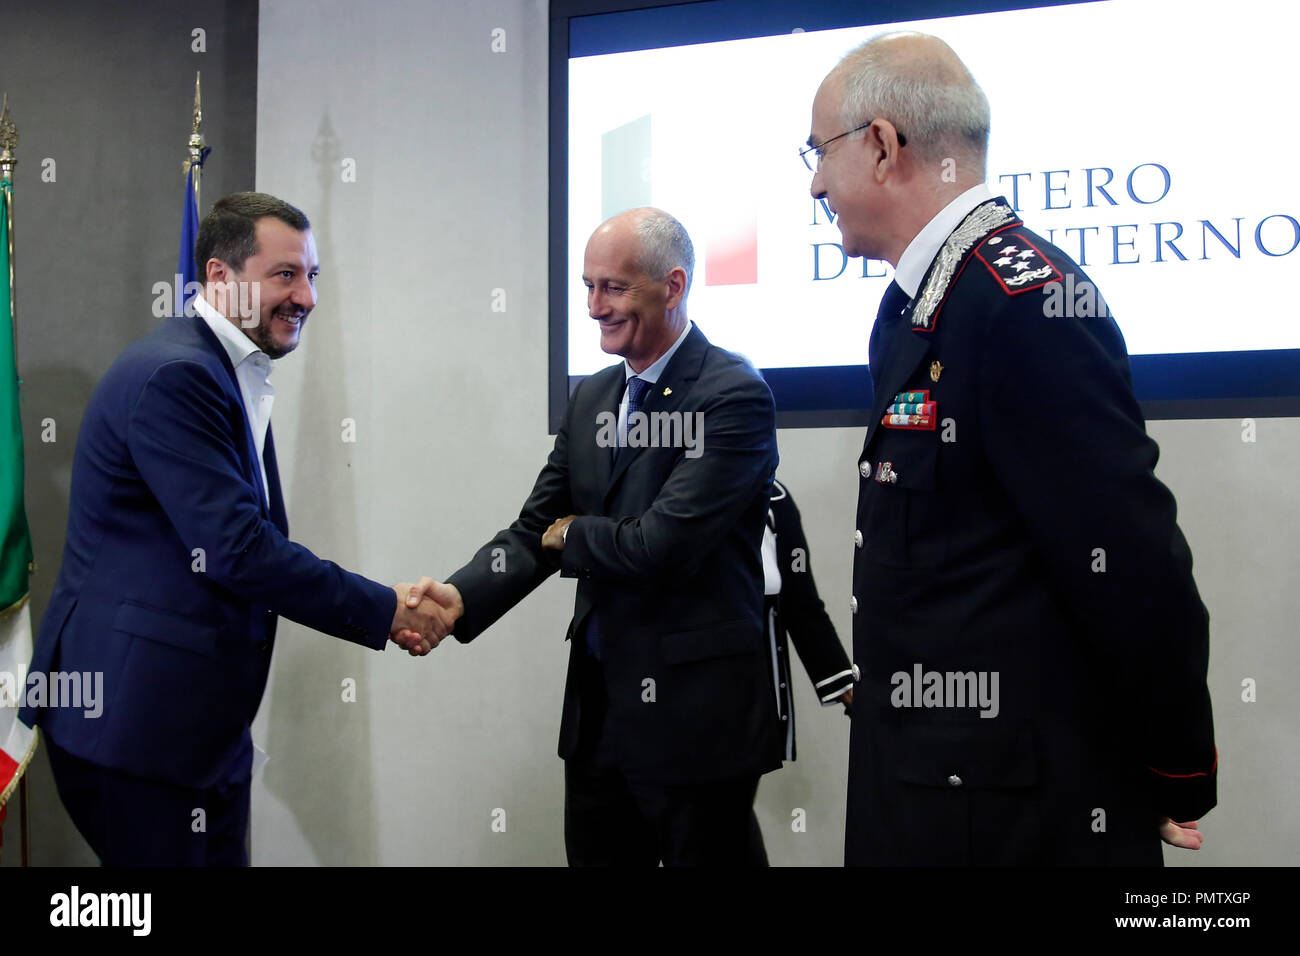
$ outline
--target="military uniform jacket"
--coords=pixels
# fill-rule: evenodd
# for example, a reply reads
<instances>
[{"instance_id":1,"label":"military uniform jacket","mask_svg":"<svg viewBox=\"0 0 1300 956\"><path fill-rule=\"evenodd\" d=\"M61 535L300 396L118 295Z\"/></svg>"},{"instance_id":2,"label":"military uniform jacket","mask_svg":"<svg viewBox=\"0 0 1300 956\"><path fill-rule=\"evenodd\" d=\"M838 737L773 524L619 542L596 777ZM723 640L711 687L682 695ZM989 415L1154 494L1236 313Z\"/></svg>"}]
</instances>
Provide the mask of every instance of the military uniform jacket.
<instances>
[{"instance_id":1,"label":"military uniform jacket","mask_svg":"<svg viewBox=\"0 0 1300 956\"><path fill-rule=\"evenodd\" d=\"M953 232L931 265L914 301L873 327L870 360L876 396L860 462L854 576L854 657L861 670L851 736L846 861L851 864L1161 864L1158 819L1194 820L1215 805L1216 756L1207 683L1208 617L1193 580L1191 554L1176 523L1175 500L1153 473L1158 455L1133 394L1124 339L1084 273L1059 250L1029 231L1001 198L978 206Z\"/></svg>"}]
</instances>

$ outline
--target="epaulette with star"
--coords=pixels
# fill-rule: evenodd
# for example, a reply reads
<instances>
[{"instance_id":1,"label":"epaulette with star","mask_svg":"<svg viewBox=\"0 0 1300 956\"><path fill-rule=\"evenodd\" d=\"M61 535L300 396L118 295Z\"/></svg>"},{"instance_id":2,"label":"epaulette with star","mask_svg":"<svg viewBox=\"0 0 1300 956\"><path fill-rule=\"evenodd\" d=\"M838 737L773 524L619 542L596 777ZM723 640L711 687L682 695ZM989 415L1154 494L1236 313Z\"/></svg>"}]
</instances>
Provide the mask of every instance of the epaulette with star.
<instances>
[{"instance_id":1,"label":"epaulette with star","mask_svg":"<svg viewBox=\"0 0 1300 956\"><path fill-rule=\"evenodd\" d=\"M1037 246L1019 228L1013 227L990 236L977 246L974 253L989 270L1008 294L1014 295L1062 280L1062 275Z\"/></svg>"}]
</instances>

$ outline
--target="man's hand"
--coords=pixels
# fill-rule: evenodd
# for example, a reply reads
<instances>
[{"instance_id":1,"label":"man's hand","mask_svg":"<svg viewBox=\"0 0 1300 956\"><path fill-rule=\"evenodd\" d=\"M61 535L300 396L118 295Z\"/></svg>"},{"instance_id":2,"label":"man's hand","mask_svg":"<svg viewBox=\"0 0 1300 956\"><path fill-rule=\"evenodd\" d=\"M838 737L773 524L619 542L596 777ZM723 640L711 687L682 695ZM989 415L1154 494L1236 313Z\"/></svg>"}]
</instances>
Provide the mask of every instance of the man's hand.
<instances>
[{"instance_id":1,"label":"man's hand","mask_svg":"<svg viewBox=\"0 0 1300 956\"><path fill-rule=\"evenodd\" d=\"M564 533L571 522L575 519L577 515L570 515L553 522L542 537L542 547L549 549L562 551L564 547Z\"/></svg>"},{"instance_id":2,"label":"man's hand","mask_svg":"<svg viewBox=\"0 0 1300 956\"><path fill-rule=\"evenodd\" d=\"M459 612L453 614L431 597L425 597L418 589L426 582L437 584L426 578L415 586L403 583L394 587L397 603L395 614L390 630L390 639L413 656L424 656L452 631Z\"/></svg>"},{"instance_id":3,"label":"man's hand","mask_svg":"<svg viewBox=\"0 0 1300 956\"><path fill-rule=\"evenodd\" d=\"M424 576L417 584L400 586L405 592L405 610L411 613L431 612L443 626L442 636L431 642L421 634L406 630L393 637L394 641L406 649L414 656L421 656L437 645L442 638L452 633L456 622L464 612L464 605L458 590L454 585L443 583ZM399 591L399 598L404 591Z\"/></svg>"},{"instance_id":4,"label":"man's hand","mask_svg":"<svg viewBox=\"0 0 1300 956\"><path fill-rule=\"evenodd\" d=\"M1199 833L1197 820L1180 824L1173 822L1169 817L1164 817L1160 825L1160 835L1162 840L1169 845L1194 850L1200 849L1203 841L1203 834Z\"/></svg>"},{"instance_id":5,"label":"man's hand","mask_svg":"<svg viewBox=\"0 0 1300 956\"><path fill-rule=\"evenodd\" d=\"M846 715L851 715L852 711L853 688L849 687L844 693L837 698L844 706L844 711Z\"/></svg>"}]
</instances>

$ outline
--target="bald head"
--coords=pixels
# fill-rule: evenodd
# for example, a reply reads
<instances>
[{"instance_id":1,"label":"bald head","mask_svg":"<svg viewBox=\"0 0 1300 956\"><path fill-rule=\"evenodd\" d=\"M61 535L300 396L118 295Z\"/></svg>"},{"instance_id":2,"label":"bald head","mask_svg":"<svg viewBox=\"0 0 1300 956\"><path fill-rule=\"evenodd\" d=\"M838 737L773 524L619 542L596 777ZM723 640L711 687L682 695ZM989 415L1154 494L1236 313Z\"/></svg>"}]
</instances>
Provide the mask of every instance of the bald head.
<instances>
[{"instance_id":1,"label":"bald head","mask_svg":"<svg viewBox=\"0 0 1300 956\"><path fill-rule=\"evenodd\" d=\"M584 258L583 281L588 290L589 315L600 322L602 350L625 357L635 372L641 372L666 352L687 325L685 302L695 265L692 242L680 222L662 210L644 207L623 212L602 223L589 238Z\"/></svg>"},{"instance_id":2,"label":"bald head","mask_svg":"<svg viewBox=\"0 0 1300 956\"><path fill-rule=\"evenodd\" d=\"M965 65L951 48L937 37L904 31L875 37L849 52L827 77L823 88L838 95L840 119L848 130L880 116L891 121L917 155L932 164L954 157L963 183L983 182L990 122L988 100Z\"/></svg>"},{"instance_id":3,"label":"bald head","mask_svg":"<svg viewBox=\"0 0 1300 956\"><path fill-rule=\"evenodd\" d=\"M618 234L636 238L640 245L639 264L645 273L654 277L665 277L673 268L681 268L685 274L687 293L693 277L694 261L693 244L686 230L677 219L663 210L653 207L640 207L617 214L598 227L596 233Z\"/></svg>"}]
</instances>

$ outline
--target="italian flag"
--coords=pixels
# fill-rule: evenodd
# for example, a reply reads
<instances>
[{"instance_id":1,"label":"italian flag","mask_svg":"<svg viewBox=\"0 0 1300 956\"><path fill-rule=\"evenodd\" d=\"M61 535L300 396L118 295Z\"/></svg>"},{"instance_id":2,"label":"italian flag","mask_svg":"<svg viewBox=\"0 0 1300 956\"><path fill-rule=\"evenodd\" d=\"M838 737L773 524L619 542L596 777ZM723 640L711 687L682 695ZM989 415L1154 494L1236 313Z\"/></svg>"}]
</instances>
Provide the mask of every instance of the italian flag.
<instances>
[{"instance_id":1,"label":"italian flag","mask_svg":"<svg viewBox=\"0 0 1300 956\"><path fill-rule=\"evenodd\" d=\"M3 824L5 806L35 750L35 730L19 722L18 715L26 683L27 670L32 654L32 634L28 595L28 576L32 557L31 542L25 514L23 446L19 404L19 381L16 369L11 230L12 184L7 178L0 181L0 828Z\"/></svg>"}]
</instances>

